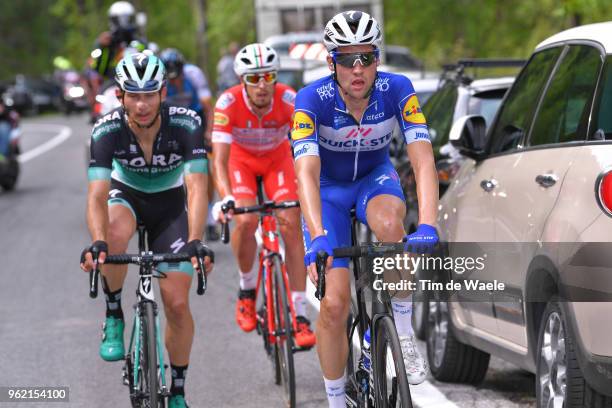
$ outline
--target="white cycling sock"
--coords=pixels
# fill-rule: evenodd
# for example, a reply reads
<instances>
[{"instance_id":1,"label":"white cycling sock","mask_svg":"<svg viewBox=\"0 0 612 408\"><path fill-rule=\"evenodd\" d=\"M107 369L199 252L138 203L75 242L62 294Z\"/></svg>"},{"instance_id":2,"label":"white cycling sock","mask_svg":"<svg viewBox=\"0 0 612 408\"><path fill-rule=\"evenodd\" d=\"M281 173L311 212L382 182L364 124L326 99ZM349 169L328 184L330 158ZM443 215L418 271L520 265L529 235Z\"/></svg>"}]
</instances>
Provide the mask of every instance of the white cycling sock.
<instances>
[{"instance_id":1,"label":"white cycling sock","mask_svg":"<svg viewBox=\"0 0 612 408\"><path fill-rule=\"evenodd\" d=\"M251 290L256 288L257 282L257 273L256 269L246 273L239 271L240 279L240 289L243 290Z\"/></svg>"},{"instance_id":2,"label":"white cycling sock","mask_svg":"<svg viewBox=\"0 0 612 408\"><path fill-rule=\"evenodd\" d=\"M296 316L300 316L307 317L307 313L306 296L305 291L292 291L292 299L296 315Z\"/></svg>"},{"instance_id":3,"label":"white cycling sock","mask_svg":"<svg viewBox=\"0 0 612 408\"><path fill-rule=\"evenodd\" d=\"M411 322L412 310L412 294L408 298L400 300L401 299L391 299L393 314L396 325L397 332L399 336L408 336L413 334L412 321Z\"/></svg>"},{"instance_id":4,"label":"white cycling sock","mask_svg":"<svg viewBox=\"0 0 612 408\"><path fill-rule=\"evenodd\" d=\"M325 387L328 401L329 405L329 408L346 408L345 395L345 391L346 379L344 375L338 379L332 380L324 379Z\"/></svg>"}]
</instances>

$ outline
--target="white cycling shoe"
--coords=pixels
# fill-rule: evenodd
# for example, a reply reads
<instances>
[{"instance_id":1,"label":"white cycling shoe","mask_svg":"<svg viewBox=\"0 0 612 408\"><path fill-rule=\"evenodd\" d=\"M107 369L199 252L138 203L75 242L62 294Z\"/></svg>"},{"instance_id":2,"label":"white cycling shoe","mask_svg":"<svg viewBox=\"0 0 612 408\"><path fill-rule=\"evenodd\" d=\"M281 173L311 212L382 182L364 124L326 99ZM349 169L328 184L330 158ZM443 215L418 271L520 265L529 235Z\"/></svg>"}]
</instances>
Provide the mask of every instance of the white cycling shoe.
<instances>
[{"instance_id":1,"label":"white cycling shoe","mask_svg":"<svg viewBox=\"0 0 612 408\"><path fill-rule=\"evenodd\" d=\"M410 335L408 336L400 336L399 338L407 376L409 384L414 385L421 384L426 378L428 374L428 364L419 351L417 345L414 335Z\"/></svg>"}]
</instances>

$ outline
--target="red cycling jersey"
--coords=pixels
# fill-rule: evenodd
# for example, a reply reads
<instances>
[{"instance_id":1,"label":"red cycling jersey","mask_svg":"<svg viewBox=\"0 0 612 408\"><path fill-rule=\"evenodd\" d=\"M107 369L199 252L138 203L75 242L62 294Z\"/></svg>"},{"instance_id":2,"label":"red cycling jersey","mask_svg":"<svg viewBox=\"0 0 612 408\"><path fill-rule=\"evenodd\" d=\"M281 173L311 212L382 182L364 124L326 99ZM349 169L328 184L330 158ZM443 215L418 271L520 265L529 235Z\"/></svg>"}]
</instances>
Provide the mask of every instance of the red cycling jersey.
<instances>
[{"instance_id":1,"label":"red cycling jersey","mask_svg":"<svg viewBox=\"0 0 612 408\"><path fill-rule=\"evenodd\" d=\"M277 82L269 111L261 119L253 112L247 102L247 95L242 85L237 85L229 89L221 95L216 104L214 114L214 122L212 138L213 143L226 143L236 145L252 154L263 155L274 150L283 142L288 140L288 135L290 130L296 92L290 86Z\"/></svg>"}]
</instances>

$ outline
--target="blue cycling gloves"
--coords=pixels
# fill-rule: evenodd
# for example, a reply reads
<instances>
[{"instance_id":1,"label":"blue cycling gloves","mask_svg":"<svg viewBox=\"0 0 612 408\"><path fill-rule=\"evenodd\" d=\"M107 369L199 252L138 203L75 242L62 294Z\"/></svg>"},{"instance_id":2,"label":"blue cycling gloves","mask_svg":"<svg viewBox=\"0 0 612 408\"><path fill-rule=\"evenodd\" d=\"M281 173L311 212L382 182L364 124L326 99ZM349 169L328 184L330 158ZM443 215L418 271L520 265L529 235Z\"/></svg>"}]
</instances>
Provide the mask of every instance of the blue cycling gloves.
<instances>
[{"instance_id":1,"label":"blue cycling gloves","mask_svg":"<svg viewBox=\"0 0 612 408\"><path fill-rule=\"evenodd\" d=\"M427 224L420 224L415 232L404 237L405 246L404 247L407 252L422 254L426 253L428 254L432 253L436 244L438 243L439 239L436 229L432 226Z\"/></svg>"},{"instance_id":2,"label":"blue cycling gloves","mask_svg":"<svg viewBox=\"0 0 612 408\"><path fill-rule=\"evenodd\" d=\"M308 267L311 263L315 263L317 254L320 251L325 251L328 255L333 256L333 249L326 235L322 235L315 238L311 243L310 248L306 253L304 259L305 266Z\"/></svg>"}]
</instances>

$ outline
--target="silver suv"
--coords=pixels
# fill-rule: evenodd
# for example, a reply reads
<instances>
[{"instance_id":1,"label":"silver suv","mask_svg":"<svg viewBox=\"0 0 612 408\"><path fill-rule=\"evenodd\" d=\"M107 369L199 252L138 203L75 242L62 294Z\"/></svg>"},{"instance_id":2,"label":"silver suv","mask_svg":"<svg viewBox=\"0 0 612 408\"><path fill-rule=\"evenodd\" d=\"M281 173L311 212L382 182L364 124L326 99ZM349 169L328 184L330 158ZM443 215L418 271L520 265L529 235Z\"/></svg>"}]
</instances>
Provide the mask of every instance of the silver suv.
<instances>
[{"instance_id":1,"label":"silver suv","mask_svg":"<svg viewBox=\"0 0 612 408\"><path fill-rule=\"evenodd\" d=\"M467 157L440 203L439 232L445 244L443 254L453 259L470 244L486 255L485 268L474 268L468 273L454 269L436 272L435 279L459 284L455 292L431 291L426 338L431 373L439 380L477 383L485 376L490 353L536 374L537 407L612 407L612 72L612 22L574 28L552 36L539 45L505 97L494 120L486 133L484 119L479 116L466 116L456 122L450 132L451 143ZM479 290L471 290L467 282L487 285Z\"/></svg>"}]
</instances>

